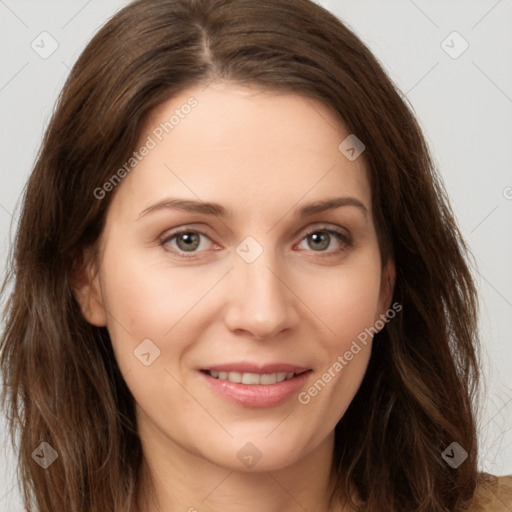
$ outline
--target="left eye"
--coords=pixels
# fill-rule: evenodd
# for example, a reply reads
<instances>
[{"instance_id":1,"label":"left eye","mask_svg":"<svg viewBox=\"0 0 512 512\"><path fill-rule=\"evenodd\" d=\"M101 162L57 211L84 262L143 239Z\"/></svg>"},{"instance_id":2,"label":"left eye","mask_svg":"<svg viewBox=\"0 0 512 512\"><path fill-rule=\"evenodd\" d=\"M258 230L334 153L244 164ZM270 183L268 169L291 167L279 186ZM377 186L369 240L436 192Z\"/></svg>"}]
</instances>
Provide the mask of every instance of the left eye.
<instances>
[{"instance_id":1,"label":"left eye","mask_svg":"<svg viewBox=\"0 0 512 512\"><path fill-rule=\"evenodd\" d=\"M327 252L330 254L336 254L352 245L352 241L349 235L344 234L343 232L327 228L310 230L302 240L308 242L314 252ZM209 240L209 237L203 233L191 230L184 230L174 233L168 236L161 241L161 245L170 247L171 252L178 254L180 257L184 253L191 253L202 252L197 250L201 244L201 237ZM339 242L339 246L331 251L325 251L330 247L333 236ZM186 258L192 256L182 256Z\"/></svg>"},{"instance_id":2,"label":"left eye","mask_svg":"<svg viewBox=\"0 0 512 512\"><path fill-rule=\"evenodd\" d=\"M352 245L352 241L350 237L342 232L337 230L326 228L321 229L315 229L307 233L304 239L320 249L320 252L327 252L323 250L328 248L333 237L336 238L340 245L339 247L331 251L331 254L336 254ZM318 252L316 249L314 252Z\"/></svg>"}]
</instances>

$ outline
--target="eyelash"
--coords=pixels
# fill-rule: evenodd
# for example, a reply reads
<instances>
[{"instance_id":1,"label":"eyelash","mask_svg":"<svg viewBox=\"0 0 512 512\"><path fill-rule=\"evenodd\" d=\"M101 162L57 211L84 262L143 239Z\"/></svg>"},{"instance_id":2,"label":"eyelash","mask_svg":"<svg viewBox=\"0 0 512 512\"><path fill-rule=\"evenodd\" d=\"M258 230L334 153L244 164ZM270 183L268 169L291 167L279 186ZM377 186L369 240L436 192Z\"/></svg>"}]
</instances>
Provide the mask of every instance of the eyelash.
<instances>
[{"instance_id":1,"label":"eyelash","mask_svg":"<svg viewBox=\"0 0 512 512\"><path fill-rule=\"evenodd\" d=\"M323 251L318 251L319 257L332 257L337 255L353 246L353 241L351 236L332 228L326 226L321 228L315 228L307 231L301 240L301 242L309 236L318 233L326 233L337 238L340 243L340 247L329 252ZM197 252L193 251L189 253L191 255L184 255L186 252L174 249L171 250L166 247L169 242L181 234L197 234L209 238L204 232L191 229L184 228L177 231L173 232L159 240L159 243L165 250L174 254L184 259L195 259Z\"/></svg>"}]
</instances>

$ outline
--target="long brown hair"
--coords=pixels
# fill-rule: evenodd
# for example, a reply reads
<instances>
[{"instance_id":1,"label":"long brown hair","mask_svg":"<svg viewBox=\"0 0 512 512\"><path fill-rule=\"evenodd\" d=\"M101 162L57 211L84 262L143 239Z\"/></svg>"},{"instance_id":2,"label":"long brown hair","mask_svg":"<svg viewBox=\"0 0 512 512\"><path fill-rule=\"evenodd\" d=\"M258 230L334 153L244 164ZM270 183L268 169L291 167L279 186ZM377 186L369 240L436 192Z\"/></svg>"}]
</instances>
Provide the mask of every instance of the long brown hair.
<instances>
[{"instance_id":1,"label":"long brown hair","mask_svg":"<svg viewBox=\"0 0 512 512\"><path fill-rule=\"evenodd\" d=\"M93 38L75 64L62 91L26 189L10 269L2 291L12 285L5 312L5 330L1 340L2 404L7 413L13 443L19 438L19 472L25 505L28 511L55 512L129 511L139 506L144 459L135 421L134 400L117 366L107 330L87 324L71 290L71 276L84 248L94 247L104 225L106 213L115 190L98 199L93 192L105 184L133 153L145 118L156 106L188 87L218 79L269 90L287 91L325 103L366 146L364 158L369 172L374 216L384 263L392 256L398 269L393 299L403 306L402 312L375 336L370 363L360 389L336 428L334 470L338 483L332 500L349 496L352 484L364 502L361 511L418 512L463 511L478 482L474 410L478 382L477 301L465 246L416 118L371 52L338 18L308 0L137 0L118 12ZM58 459L43 471L31 455L44 440L58 453ZM468 458L455 470L440 455L454 441L468 453Z\"/></svg>"}]
</instances>

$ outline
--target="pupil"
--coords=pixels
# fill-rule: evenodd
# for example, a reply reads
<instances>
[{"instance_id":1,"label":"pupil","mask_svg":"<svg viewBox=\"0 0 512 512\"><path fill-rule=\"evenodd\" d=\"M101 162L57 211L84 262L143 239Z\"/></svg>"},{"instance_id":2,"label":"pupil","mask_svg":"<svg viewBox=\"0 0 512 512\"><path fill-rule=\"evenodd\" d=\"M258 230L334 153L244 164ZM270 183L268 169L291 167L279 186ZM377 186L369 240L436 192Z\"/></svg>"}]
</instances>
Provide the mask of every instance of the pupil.
<instances>
[{"instance_id":1,"label":"pupil","mask_svg":"<svg viewBox=\"0 0 512 512\"><path fill-rule=\"evenodd\" d=\"M181 240L185 242L185 250L189 250L197 248L199 244L198 235L194 233L186 233L182 235L178 238L178 242Z\"/></svg>"},{"instance_id":2,"label":"pupil","mask_svg":"<svg viewBox=\"0 0 512 512\"><path fill-rule=\"evenodd\" d=\"M316 233L311 235L310 235L315 243L321 242L319 243L322 245L321 248L325 248L328 246L328 242L327 237L323 234ZM324 238L323 243L324 241L323 245L321 244L322 240L321 241L322 236ZM325 244L325 242L327 239L327 244Z\"/></svg>"}]
</instances>

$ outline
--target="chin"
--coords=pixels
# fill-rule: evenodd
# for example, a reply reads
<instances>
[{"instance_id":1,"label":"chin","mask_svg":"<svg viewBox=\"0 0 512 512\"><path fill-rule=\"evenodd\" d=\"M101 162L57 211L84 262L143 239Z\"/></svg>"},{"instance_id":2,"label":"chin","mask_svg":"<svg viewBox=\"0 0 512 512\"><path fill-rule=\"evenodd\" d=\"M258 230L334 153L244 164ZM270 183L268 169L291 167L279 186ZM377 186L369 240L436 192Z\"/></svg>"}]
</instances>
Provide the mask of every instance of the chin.
<instances>
[{"instance_id":1,"label":"chin","mask_svg":"<svg viewBox=\"0 0 512 512\"><path fill-rule=\"evenodd\" d=\"M300 445L288 436L288 441L285 445L278 439L272 440L270 435L266 440L264 436L260 438L253 437L254 441L250 441L251 436L246 436L244 441L236 440L232 440L228 446L223 447L222 452L211 454L208 458L211 462L230 470L239 472L252 473L281 470L293 464L308 451L305 446ZM272 431L268 430L266 435Z\"/></svg>"}]
</instances>

